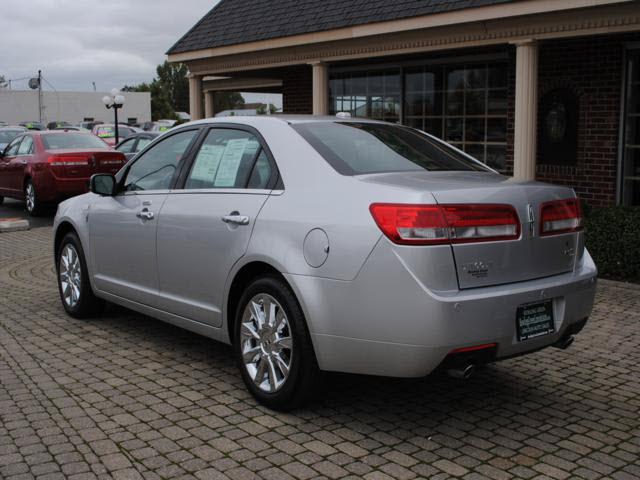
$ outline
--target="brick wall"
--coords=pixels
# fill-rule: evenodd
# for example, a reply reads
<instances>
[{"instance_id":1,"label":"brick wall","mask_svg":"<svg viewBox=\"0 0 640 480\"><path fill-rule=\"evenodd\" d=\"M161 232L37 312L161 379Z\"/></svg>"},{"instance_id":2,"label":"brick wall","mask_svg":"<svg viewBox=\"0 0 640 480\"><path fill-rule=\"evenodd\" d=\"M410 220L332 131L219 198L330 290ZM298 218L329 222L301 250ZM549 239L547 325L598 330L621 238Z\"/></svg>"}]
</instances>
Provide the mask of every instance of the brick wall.
<instances>
[{"instance_id":1,"label":"brick wall","mask_svg":"<svg viewBox=\"0 0 640 480\"><path fill-rule=\"evenodd\" d=\"M282 92L283 94L283 113L292 114L312 114L312 66L303 65L290 67L284 71Z\"/></svg>"},{"instance_id":2,"label":"brick wall","mask_svg":"<svg viewBox=\"0 0 640 480\"><path fill-rule=\"evenodd\" d=\"M540 46L539 71L539 93L540 99L547 92L560 88L567 88L574 92L579 100L578 141L577 165L573 166L548 165L539 163L537 169L537 178L542 181L572 186L581 198L593 206L606 206L615 204L616 200L619 138L624 42L640 40L640 34L626 35L597 37L569 40L556 40L543 42ZM512 52L509 104L507 163L513 169L513 139L515 92L515 48Z\"/></svg>"}]
</instances>

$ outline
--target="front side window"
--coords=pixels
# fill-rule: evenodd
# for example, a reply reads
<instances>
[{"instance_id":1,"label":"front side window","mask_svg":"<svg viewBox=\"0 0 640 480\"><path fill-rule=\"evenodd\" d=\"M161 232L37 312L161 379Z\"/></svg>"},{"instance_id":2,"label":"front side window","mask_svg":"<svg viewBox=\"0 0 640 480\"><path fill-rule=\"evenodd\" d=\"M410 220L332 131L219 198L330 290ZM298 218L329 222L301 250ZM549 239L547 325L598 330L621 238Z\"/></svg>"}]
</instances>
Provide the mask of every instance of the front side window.
<instances>
[{"instance_id":1,"label":"front side window","mask_svg":"<svg viewBox=\"0 0 640 480\"><path fill-rule=\"evenodd\" d=\"M443 143L427 136L419 131L404 127L379 123L339 122L310 122L293 125L294 129L299 133L341 174L348 175L409 171L490 171L480 163L467 157Z\"/></svg>"},{"instance_id":2,"label":"front side window","mask_svg":"<svg viewBox=\"0 0 640 480\"><path fill-rule=\"evenodd\" d=\"M127 173L124 183L124 191L164 190L170 188L173 177L196 135L199 130L187 130L166 138L147 151L135 161Z\"/></svg>"},{"instance_id":3,"label":"front side window","mask_svg":"<svg viewBox=\"0 0 640 480\"><path fill-rule=\"evenodd\" d=\"M230 129L212 129L208 134L197 155L185 185L185 189L234 188L245 188L252 171L255 162L261 151L260 143L254 135L246 131Z\"/></svg>"},{"instance_id":4,"label":"front side window","mask_svg":"<svg viewBox=\"0 0 640 480\"><path fill-rule=\"evenodd\" d=\"M5 156L16 156L21 142L24 137L17 137L9 144L5 152Z\"/></svg>"},{"instance_id":5,"label":"front side window","mask_svg":"<svg viewBox=\"0 0 640 480\"><path fill-rule=\"evenodd\" d=\"M32 154L33 141L32 137L28 136L25 136L22 141L18 149L18 155L28 155Z\"/></svg>"}]
</instances>

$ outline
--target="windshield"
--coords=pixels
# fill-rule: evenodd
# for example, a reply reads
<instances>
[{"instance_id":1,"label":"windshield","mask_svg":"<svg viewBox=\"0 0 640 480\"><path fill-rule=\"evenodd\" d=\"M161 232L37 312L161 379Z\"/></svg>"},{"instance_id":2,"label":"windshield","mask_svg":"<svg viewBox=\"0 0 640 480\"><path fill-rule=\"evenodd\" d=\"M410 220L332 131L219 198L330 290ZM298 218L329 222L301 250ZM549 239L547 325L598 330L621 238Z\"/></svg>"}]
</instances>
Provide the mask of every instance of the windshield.
<instances>
[{"instance_id":1,"label":"windshield","mask_svg":"<svg viewBox=\"0 0 640 480\"><path fill-rule=\"evenodd\" d=\"M16 137L21 134L25 132L21 130L0 130L0 144L7 144Z\"/></svg>"},{"instance_id":2,"label":"windshield","mask_svg":"<svg viewBox=\"0 0 640 480\"><path fill-rule=\"evenodd\" d=\"M70 133L54 133L41 136L45 150L78 149L106 149L108 148L106 144L98 138L90 134Z\"/></svg>"},{"instance_id":3,"label":"windshield","mask_svg":"<svg viewBox=\"0 0 640 480\"><path fill-rule=\"evenodd\" d=\"M467 157L445 144L434 139L419 131L405 127L385 124L348 122L308 122L291 126L320 153L330 165L343 175L352 175L407 171L491 171L483 165Z\"/></svg>"},{"instance_id":4,"label":"windshield","mask_svg":"<svg viewBox=\"0 0 640 480\"><path fill-rule=\"evenodd\" d=\"M115 128L112 126L101 126L96 128L96 135L101 138L111 138L115 137ZM123 126L119 126L118 129L119 138L125 138L133 134L135 132L131 129Z\"/></svg>"}]
</instances>

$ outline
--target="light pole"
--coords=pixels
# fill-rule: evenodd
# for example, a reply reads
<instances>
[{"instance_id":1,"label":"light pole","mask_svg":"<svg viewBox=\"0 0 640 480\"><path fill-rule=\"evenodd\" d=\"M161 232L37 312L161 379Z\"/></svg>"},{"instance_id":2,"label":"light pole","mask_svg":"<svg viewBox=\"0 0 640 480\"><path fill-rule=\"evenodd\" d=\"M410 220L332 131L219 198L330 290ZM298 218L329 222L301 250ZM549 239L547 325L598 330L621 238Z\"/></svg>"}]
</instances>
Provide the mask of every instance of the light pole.
<instances>
[{"instance_id":1,"label":"light pole","mask_svg":"<svg viewBox=\"0 0 640 480\"><path fill-rule=\"evenodd\" d=\"M117 88L111 89L110 95L103 96L102 100L105 105L107 109L113 109L115 117L115 144L117 145L119 140L118 123L118 109L122 108L125 102L125 98L120 92Z\"/></svg>"}]
</instances>

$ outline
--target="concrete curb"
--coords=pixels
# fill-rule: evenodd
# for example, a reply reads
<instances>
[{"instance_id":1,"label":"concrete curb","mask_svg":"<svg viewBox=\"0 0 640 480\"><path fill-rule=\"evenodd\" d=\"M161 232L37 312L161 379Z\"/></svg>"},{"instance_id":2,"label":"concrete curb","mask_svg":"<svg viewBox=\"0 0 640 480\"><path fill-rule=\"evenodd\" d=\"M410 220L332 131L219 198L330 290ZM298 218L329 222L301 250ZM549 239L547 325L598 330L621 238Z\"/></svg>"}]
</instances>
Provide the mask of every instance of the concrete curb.
<instances>
[{"instance_id":1,"label":"concrete curb","mask_svg":"<svg viewBox=\"0 0 640 480\"><path fill-rule=\"evenodd\" d=\"M0 219L0 233L9 232L22 231L30 229L30 225L28 220L20 218L6 218L4 219Z\"/></svg>"}]
</instances>

